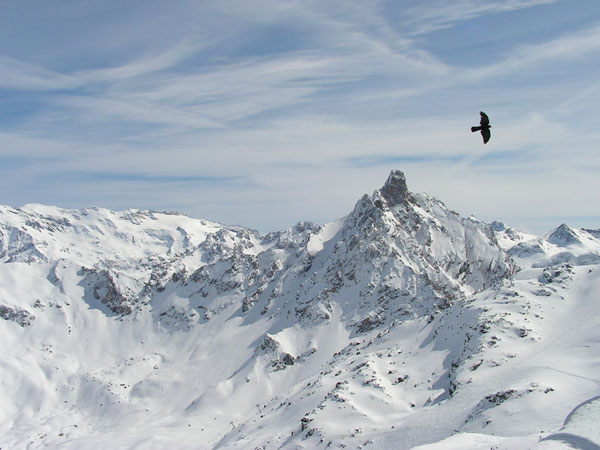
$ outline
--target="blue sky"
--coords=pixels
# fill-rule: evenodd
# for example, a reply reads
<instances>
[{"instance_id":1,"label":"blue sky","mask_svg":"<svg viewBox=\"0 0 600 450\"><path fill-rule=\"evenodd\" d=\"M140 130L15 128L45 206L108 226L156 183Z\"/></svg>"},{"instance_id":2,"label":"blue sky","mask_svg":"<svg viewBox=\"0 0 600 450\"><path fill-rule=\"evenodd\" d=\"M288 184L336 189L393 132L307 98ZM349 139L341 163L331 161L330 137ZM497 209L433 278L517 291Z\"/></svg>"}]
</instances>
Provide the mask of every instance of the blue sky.
<instances>
[{"instance_id":1,"label":"blue sky","mask_svg":"<svg viewBox=\"0 0 600 450\"><path fill-rule=\"evenodd\" d=\"M285 228L302 219L325 223L349 213L357 199L382 185L391 169L404 170L411 190L432 194L463 215L474 215L488 221L497 219L524 230L542 233L562 223L600 229L600 128L596 123L596 110L600 102L600 2L594 0L440 0L352 1L291 0L165 1L3 0L0 11L0 204L46 203L68 208L98 206L116 209L136 208L179 211L197 217L269 231ZM471 134L469 127L478 123L480 109L487 112L492 122L492 140L484 146L479 135Z\"/></svg>"}]
</instances>

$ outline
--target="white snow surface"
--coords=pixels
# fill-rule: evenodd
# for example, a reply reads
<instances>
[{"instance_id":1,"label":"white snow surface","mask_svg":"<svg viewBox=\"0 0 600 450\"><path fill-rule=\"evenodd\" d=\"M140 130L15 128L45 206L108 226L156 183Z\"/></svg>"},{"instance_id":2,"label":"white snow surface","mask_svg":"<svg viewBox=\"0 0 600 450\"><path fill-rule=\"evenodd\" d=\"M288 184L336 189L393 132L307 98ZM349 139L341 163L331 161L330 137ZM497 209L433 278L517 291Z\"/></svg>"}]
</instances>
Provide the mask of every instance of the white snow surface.
<instances>
[{"instance_id":1,"label":"white snow surface","mask_svg":"<svg viewBox=\"0 0 600 450\"><path fill-rule=\"evenodd\" d=\"M0 387L0 449L317 449L321 448L426 449L599 449L600 441L600 230L570 229L565 223L543 237L528 235L496 222L489 225L473 217L463 218L432 197L408 191L403 173L394 170L382 188L360 199L349 215L324 226L302 221L286 231L265 234L170 213L132 210L117 212L97 208L66 210L50 206L0 207Z\"/></svg>"}]
</instances>

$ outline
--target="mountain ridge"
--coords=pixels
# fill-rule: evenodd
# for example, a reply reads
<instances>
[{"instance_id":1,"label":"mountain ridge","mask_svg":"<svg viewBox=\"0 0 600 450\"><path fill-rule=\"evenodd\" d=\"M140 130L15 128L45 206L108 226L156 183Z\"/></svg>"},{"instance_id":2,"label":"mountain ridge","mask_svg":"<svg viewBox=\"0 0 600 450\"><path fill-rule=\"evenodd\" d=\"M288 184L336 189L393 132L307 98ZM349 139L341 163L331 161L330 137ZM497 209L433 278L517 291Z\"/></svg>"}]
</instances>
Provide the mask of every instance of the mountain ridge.
<instances>
[{"instance_id":1,"label":"mountain ridge","mask_svg":"<svg viewBox=\"0 0 600 450\"><path fill-rule=\"evenodd\" d=\"M303 221L285 230L266 234L171 213L132 210L115 212L99 208L68 210L40 205L0 208L0 334L9 349L0 381L14 392L0 413L3 445L13 448L75 448L118 441L125 448L161 447L174 440L177 448L242 448L314 448L320 445L357 445L384 449L391 438L400 449L447 440L459 429L467 440L473 432L498 434L513 422L507 411L533 397L540 419L517 426L521 437L538 446L540 425L557 432L571 409L593 396L594 388L586 385L574 393L563 379L556 381L544 370L528 365L527 358L552 339L544 323L557 323L556 309L576 318L570 305L579 305L592 315L597 302L581 303L598 283L596 267L600 262L600 240L593 230L568 228L565 224L543 237L527 235L497 222L487 224L475 218L464 218L433 197L409 191L402 171L392 171L382 188L362 197L348 215L324 226ZM549 395L559 398L558 415L547 412ZM528 376L523 379L509 376L515 365ZM578 360L582 375L591 373L591 366ZM583 340L596 339L590 324ZM153 423L153 434L140 424Z\"/></svg>"}]
</instances>

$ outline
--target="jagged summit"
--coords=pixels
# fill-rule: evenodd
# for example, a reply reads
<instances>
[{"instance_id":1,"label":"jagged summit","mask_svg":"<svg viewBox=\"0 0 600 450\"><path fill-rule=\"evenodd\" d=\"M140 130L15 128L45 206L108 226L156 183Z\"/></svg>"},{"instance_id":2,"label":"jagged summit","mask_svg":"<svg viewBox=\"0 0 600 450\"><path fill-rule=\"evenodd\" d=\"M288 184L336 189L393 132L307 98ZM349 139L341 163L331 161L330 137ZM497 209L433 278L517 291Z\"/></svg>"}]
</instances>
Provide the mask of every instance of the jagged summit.
<instances>
[{"instance_id":1,"label":"jagged summit","mask_svg":"<svg viewBox=\"0 0 600 450\"><path fill-rule=\"evenodd\" d=\"M494 231L499 232L507 230L508 226L507 228L506 224L500 221L493 221L490 225Z\"/></svg>"},{"instance_id":2,"label":"jagged summit","mask_svg":"<svg viewBox=\"0 0 600 450\"><path fill-rule=\"evenodd\" d=\"M568 246L573 244L577 244L581 243L575 231L570 228L567 224L563 223L558 227L548 236L547 240L552 243L559 246Z\"/></svg>"},{"instance_id":3,"label":"jagged summit","mask_svg":"<svg viewBox=\"0 0 600 450\"><path fill-rule=\"evenodd\" d=\"M408 190L404 173L399 170L392 170L385 184L380 190L382 196L387 202L390 207L398 205L404 202L408 193Z\"/></svg>"}]
</instances>

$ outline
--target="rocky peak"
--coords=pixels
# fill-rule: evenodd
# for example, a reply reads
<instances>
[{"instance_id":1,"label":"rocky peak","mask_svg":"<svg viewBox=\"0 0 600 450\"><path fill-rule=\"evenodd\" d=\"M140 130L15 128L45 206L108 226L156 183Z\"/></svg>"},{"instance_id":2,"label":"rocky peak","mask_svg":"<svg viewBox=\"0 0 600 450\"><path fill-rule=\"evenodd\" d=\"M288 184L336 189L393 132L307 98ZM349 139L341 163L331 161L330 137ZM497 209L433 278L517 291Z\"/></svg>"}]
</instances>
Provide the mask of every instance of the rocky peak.
<instances>
[{"instance_id":1,"label":"rocky peak","mask_svg":"<svg viewBox=\"0 0 600 450\"><path fill-rule=\"evenodd\" d=\"M508 227L502 222L500 221L493 221L490 225L492 229L496 232L499 232L506 231Z\"/></svg>"},{"instance_id":2,"label":"rocky peak","mask_svg":"<svg viewBox=\"0 0 600 450\"><path fill-rule=\"evenodd\" d=\"M581 243L575 232L567 225L564 223L558 227L548 236L547 240L551 243L562 247Z\"/></svg>"},{"instance_id":3,"label":"rocky peak","mask_svg":"<svg viewBox=\"0 0 600 450\"><path fill-rule=\"evenodd\" d=\"M587 233L596 238L600 238L600 229L595 229L597 230L591 229L585 229L584 227L583 231L587 232Z\"/></svg>"},{"instance_id":4,"label":"rocky peak","mask_svg":"<svg viewBox=\"0 0 600 450\"><path fill-rule=\"evenodd\" d=\"M385 184L380 190L381 195L386 201L390 207L398 205L405 201L408 191L405 176L403 172L399 170L392 170Z\"/></svg>"}]
</instances>

